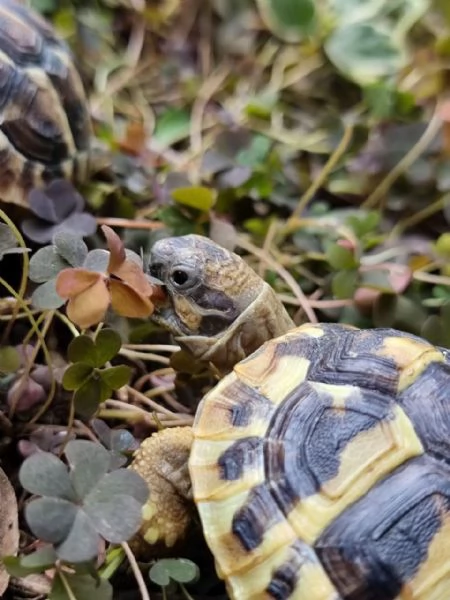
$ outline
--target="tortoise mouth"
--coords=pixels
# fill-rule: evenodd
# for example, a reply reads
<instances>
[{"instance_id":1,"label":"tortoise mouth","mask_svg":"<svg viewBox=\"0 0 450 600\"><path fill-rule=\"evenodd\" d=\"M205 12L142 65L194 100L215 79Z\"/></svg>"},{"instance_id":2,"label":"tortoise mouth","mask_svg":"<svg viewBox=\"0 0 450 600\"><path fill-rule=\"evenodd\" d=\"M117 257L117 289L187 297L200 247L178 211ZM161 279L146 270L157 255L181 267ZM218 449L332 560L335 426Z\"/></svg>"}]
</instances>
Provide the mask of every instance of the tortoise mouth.
<instances>
[{"instance_id":1,"label":"tortoise mouth","mask_svg":"<svg viewBox=\"0 0 450 600\"><path fill-rule=\"evenodd\" d=\"M178 318L170 299L170 296L165 288L165 299L156 299L154 302L155 309L151 317L152 321L164 328L174 335L179 336L186 335L187 333L182 326Z\"/></svg>"}]
</instances>

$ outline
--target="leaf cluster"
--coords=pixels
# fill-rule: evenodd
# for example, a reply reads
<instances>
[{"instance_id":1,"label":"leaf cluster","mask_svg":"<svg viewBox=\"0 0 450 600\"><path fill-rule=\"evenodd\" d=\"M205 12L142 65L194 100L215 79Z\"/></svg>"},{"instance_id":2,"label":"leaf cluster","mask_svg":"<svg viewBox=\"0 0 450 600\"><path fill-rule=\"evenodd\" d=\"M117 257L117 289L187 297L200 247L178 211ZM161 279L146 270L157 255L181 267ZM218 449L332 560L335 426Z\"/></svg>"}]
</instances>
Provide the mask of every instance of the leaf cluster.
<instances>
[{"instance_id":1,"label":"leaf cluster","mask_svg":"<svg viewBox=\"0 0 450 600\"><path fill-rule=\"evenodd\" d=\"M101 539L116 543L126 541L136 533L141 523L141 509L148 496L148 488L143 479L131 470L122 468L111 470L114 465L114 456L100 444L84 440L72 440L66 445L65 454L68 465L51 453L38 451L24 461L19 472L20 483L28 492L41 497L33 499L26 505L25 516L30 527L37 538L52 545L56 558L69 563L82 563L90 561L98 555Z\"/></svg>"},{"instance_id":2,"label":"leaf cluster","mask_svg":"<svg viewBox=\"0 0 450 600\"><path fill-rule=\"evenodd\" d=\"M80 335L72 340L68 348L68 360L73 363L65 370L62 380L62 385L66 390L75 392L73 398L77 412L85 417L91 417L98 408L99 404L110 397L111 393L128 383L131 376L131 369L127 365L109 366L103 366L117 355L121 346L120 336L114 331L110 329L101 329L94 339L86 335Z\"/></svg>"},{"instance_id":3,"label":"leaf cluster","mask_svg":"<svg viewBox=\"0 0 450 600\"><path fill-rule=\"evenodd\" d=\"M43 309L51 309L60 308L67 300L67 313L69 318L82 329L99 323L103 320L110 305L117 314L124 317L145 318L152 313L153 305L150 299L156 290L143 270L141 258L135 253L125 249L123 243L111 228L103 225L102 229L107 240L108 250L98 248L90 251L80 236L60 232L55 234L51 245L43 247L32 256L30 263L30 279L39 284L32 296L33 305Z\"/></svg>"}]
</instances>

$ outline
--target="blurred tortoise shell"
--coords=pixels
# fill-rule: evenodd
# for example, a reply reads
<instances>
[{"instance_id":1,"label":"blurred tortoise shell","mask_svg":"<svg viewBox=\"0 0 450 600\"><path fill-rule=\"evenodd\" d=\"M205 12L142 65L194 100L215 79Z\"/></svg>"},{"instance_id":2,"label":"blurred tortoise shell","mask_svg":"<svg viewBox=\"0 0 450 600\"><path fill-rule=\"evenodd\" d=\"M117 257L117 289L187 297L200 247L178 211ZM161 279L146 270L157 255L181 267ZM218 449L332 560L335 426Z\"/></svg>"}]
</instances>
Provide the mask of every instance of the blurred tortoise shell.
<instances>
[{"instance_id":1,"label":"blurred tortoise shell","mask_svg":"<svg viewBox=\"0 0 450 600\"><path fill-rule=\"evenodd\" d=\"M67 46L58 37L50 25L35 12L13 0L0 0L0 200L27 206L29 190L43 185L53 179L62 177L78 181L86 176L91 128L86 98L81 80Z\"/></svg>"}]
</instances>

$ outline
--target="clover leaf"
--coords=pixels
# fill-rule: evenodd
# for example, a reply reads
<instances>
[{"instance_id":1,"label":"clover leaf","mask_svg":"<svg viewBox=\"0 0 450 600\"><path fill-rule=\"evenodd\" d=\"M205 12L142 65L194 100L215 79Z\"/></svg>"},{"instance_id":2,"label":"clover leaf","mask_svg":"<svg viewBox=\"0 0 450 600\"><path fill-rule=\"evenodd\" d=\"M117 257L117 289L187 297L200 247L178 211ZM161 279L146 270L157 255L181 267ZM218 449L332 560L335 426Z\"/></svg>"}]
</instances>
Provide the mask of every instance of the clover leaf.
<instances>
[{"instance_id":1,"label":"clover leaf","mask_svg":"<svg viewBox=\"0 0 450 600\"><path fill-rule=\"evenodd\" d=\"M88 213L83 211L84 205L84 199L69 181L62 179L52 181L45 189L33 189L29 195L29 205L36 218L26 219L22 225L22 231L28 238L41 244L51 241L55 233L71 233L83 237L91 235L96 231L97 226L96 219Z\"/></svg>"},{"instance_id":2,"label":"clover leaf","mask_svg":"<svg viewBox=\"0 0 450 600\"><path fill-rule=\"evenodd\" d=\"M38 538L53 545L57 557L61 560L73 563L82 563L93 559L97 555L101 538L115 544L128 540L138 531L141 521L141 511L148 495L147 485L137 473L123 468L111 471L115 458L100 444L85 440L71 440L66 447L67 465L51 453L37 452L25 460L19 472L20 483L28 491L40 497L30 501L25 509L25 516L30 528Z\"/></svg>"},{"instance_id":3,"label":"clover leaf","mask_svg":"<svg viewBox=\"0 0 450 600\"><path fill-rule=\"evenodd\" d=\"M161 559L155 562L150 569L149 576L152 581L161 587L165 587L169 585L171 581L181 584L194 582L199 576L199 568L195 563L187 559L181 558L176 558L174 559Z\"/></svg>"},{"instance_id":4,"label":"clover leaf","mask_svg":"<svg viewBox=\"0 0 450 600\"><path fill-rule=\"evenodd\" d=\"M22 254L30 250L27 248L17 248L18 244L18 241L12 230L6 224L0 223L0 260L2 260L5 255L12 254Z\"/></svg>"},{"instance_id":5,"label":"clover leaf","mask_svg":"<svg viewBox=\"0 0 450 600\"><path fill-rule=\"evenodd\" d=\"M66 390L75 392L74 401L77 412L90 417L97 409L100 403L110 397L111 393L128 383L131 375L130 367L123 365L104 367L104 364L114 358L121 346L120 336L111 329L102 329L94 339L86 335L81 335L73 339L68 348L68 357L72 364L65 370L62 381L63 386Z\"/></svg>"}]
</instances>

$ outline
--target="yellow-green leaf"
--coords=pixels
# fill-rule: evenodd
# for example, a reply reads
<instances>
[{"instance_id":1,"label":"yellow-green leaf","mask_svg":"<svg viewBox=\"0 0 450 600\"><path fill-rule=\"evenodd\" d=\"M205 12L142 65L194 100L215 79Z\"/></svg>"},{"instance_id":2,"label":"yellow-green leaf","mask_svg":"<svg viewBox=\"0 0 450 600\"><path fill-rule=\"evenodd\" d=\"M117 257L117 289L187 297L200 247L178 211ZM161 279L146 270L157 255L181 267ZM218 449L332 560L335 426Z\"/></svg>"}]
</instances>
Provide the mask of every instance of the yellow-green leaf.
<instances>
[{"instance_id":1,"label":"yellow-green leaf","mask_svg":"<svg viewBox=\"0 0 450 600\"><path fill-rule=\"evenodd\" d=\"M171 193L173 198L177 203L205 212L209 211L214 206L216 199L216 192L209 188L202 186L194 186L192 187L187 187L174 189Z\"/></svg>"}]
</instances>

